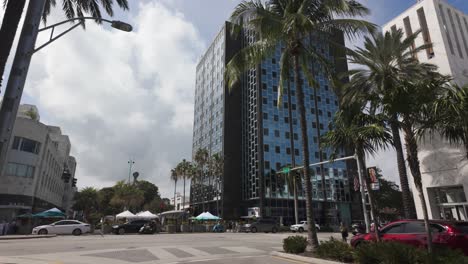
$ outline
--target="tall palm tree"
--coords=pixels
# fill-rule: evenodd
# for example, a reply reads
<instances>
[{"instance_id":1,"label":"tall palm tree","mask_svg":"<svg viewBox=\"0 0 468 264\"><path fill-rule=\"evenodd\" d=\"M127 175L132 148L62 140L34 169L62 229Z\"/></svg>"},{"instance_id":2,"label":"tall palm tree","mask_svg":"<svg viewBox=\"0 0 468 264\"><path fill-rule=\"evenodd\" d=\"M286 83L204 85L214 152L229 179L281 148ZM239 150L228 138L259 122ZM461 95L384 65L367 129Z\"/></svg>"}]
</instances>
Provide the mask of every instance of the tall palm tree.
<instances>
[{"instance_id":1,"label":"tall palm tree","mask_svg":"<svg viewBox=\"0 0 468 264\"><path fill-rule=\"evenodd\" d=\"M465 156L468 160L468 85L463 86L453 85L451 88L446 90L441 99L436 102L436 105L433 109L435 114L439 119L437 127L441 134L453 144L462 144L465 149Z\"/></svg>"},{"instance_id":2,"label":"tall palm tree","mask_svg":"<svg viewBox=\"0 0 468 264\"><path fill-rule=\"evenodd\" d=\"M413 203L409 187L406 167L400 134L398 107L399 102L392 99L394 91L402 80L410 80L414 78L421 78L427 70L433 68L431 65L419 63L415 55L420 51L429 47L431 45L425 45L414 47L414 42L420 32L419 31L403 40L403 32L400 30L394 30L384 34L378 33L374 34L370 37L365 37L364 48L357 48L355 51L349 50L349 62L362 67L347 72L352 77L352 81L344 91L344 95L343 100L352 103L364 99L370 102L374 111L380 111L384 113L392 131L393 139L393 145L396 151L397 161L403 200L403 209L405 217L409 219L414 217L411 210Z\"/></svg>"},{"instance_id":3,"label":"tall palm tree","mask_svg":"<svg viewBox=\"0 0 468 264\"><path fill-rule=\"evenodd\" d=\"M183 197L182 208L186 207L185 206L186 195L186 180L190 178L191 167L192 167L191 163L185 159L183 159L176 167L176 171L178 175L179 178L183 179Z\"/></svg>"},{"instance_id":4,"label":"tall palm tree","mask_svg":"<svg viewBox=\"0 0 468 264\"><path fill-rule=\"evenodd\" d=\"M5 12L0 30L0 39L2 40L0 43L0 88L2 84L2 77L5 71L5 67L12 47L17 30L25 5L26 0L3 0L3 4L5 8ZM128 0L103 0L99 1L79 0L62 0L62 9L68 19L79 17L83 17L88 14L94 17L102 18L101 10L104 9L107 14L112 17L114 13L113 5L115 1L122 10L128 10ZM46 22L52 8L56 6L56 0L47 0L43 12L43 21ZM99 19L95 22L102 23Z\"/></svg>"},{"instance_id":5,"label":"tall palm tree","mask_svg":"<svg viewBox=\"0 0 468 264\"><path fill-rule=\"evenodd\" d=\"M231 21L238 26L245 22L245 27L257 31L257 38L255 42L245 47L235 55L227 65L226 74L226 80L230 88L240 80L242 74L248 70L254 68L264 60L272 55L279 44L283 46L280 62L280 74L278 98L278 104L280 106L285 82L290 79L289 70L293 69L295 86L297 91L296 95L300 118L303 158L302 163L306 165L310 163L306 115L304 103L304 94L301 76L301 72L311 87L316 86L315 74L320 72L311 72L311 65L318 64L327 72L331 69L330 64L317 50L312 48L308 41L310 35L325 36L324 40L328 41L328 37L339 30L352 37L364 32L370 31L375 28L373 24L360 20L351 19L353 17L365 15L369 13L368 9L355 1L349 0L272 0L265 4L258 0L242 1L231 14ZM308 229L308 240L313 249L319 246L315 226L315 221L312 208L312 189L309 165L304 167L303 172L305 183L306 206Z\"/></svg>"},{"instance_id":6,"label":"tall palm tree","mask_svg":"<svg viewBox=\"0 0 468 264\"><path fill-rule=\"evenodd\" d=\"M176 206L176 190L177 186L178 176L176 168L172 169L171 168L171 173L170 177L173 182L174 180L174 205L175 209L177 209Z\"/></svg>"},{"instance_id":7,"label":"tall palm tree","mask_svg":"<svg viewBox=\"0 0 468 264\"><path fill-rule=\"evenodd\" d=\"M217 153L213 155L212 155L210 159L211 166L211 175L213 175L215 182L216 197L216 211L217 215L220 215L219 206L219 200L218 198L220 194L222 194L223 190L218 190L218 188L222 188L221 185L223 184L224 176L224 158L221 154Z\"/></svg>"},{"instance_id":8,"label":"tall palm tree","mask_svg":"<svg viewBox=\"0 0 468 264\"><path fill-rule=\"evenodd\" d=\"M204 148L201 148L196 150L193 161L194 160L196 164L196 173L194 176L197 183L202 190L203 194L204 192L204 185L203 183L205 179L206 173L206 166L209 160L209 155L208 150ZM203 208L203 212L205 212L205 199L203 199L202 204Z\"/></svg>"},{"instance_id":9,"label":"tall palm tree","mask_svg":"<svg viewBox=\"0 0 468 264\"><path fill-rule=\"evenodd\" d=\"M373 192L370 187L370 178L368 177L365 162L366 158L366 154L375 154L377 150L385 148L391 142L392 136L385 126L382 120L382 115L370 115L362 112L362 105L355 103L355 104L344 107L335 115L333 123L333 130L328 131L322 138L322 146L332 148L335 155L342 149L354 149L357 159L366 182L372 218L377 220L375 211L374 196ZM380 240L379 232L378 228L374 228L377 240Z\"/></svg>"},{"instance_id":10,"label":"tall palm tree","mask_svg":"<svg viewBox=\"0 0 468 264\"><path fill-rule=\"evenodd\" d=\"M402 118L400 125L404 133L408 164L411 171L422 207L423 215L427 237L428 247L428 251L431 253L433 249L432 244L432 236L429 225L427 207L423 191L422 180L418 155L418 139L426 134L427 130L432 130L437 129L438 117L433 115L433 110L436 103L440 99L447 89L448 77L442 76L435 72L428 72L425 78L417 79L402 83L395 92L395 96L399 101L399 113Z\"/></svg>"}]
</instances>

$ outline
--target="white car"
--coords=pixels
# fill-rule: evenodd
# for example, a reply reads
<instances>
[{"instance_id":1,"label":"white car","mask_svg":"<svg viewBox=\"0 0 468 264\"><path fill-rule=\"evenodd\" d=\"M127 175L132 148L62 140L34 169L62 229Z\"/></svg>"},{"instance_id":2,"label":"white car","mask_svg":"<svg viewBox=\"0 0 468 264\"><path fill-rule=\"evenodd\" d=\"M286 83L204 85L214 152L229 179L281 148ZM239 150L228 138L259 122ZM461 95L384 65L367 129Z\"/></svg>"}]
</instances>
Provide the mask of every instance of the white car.
<instances>
[{"instance_id":1,"label":"white car","mask_svg":"<svg viewBox=\"0 0 468 264\"><path fill-rule=\"evenodd\" d=\"M291 225L290 228L291 231L293 232L297 232L301 233L308 230L307 221L301 221L300 224ZM319 230L320 232L320 226L316 223L315 222L315 226L318 232Z\"/></svg>"},{"instance_id":2,"label":"white car","mask_svg":"<svg viewBox=\"0 0 468 264\"><path fill-rule=\"evenodd\" d=\"M72 234L78 236L84 233L90 233L90 225L76 220L61 220L63 221L58 221L48 225L44 225L38 226L33 228L32 233L33 234L45 235L48 234Z\"/></svg>"}]
</instances>

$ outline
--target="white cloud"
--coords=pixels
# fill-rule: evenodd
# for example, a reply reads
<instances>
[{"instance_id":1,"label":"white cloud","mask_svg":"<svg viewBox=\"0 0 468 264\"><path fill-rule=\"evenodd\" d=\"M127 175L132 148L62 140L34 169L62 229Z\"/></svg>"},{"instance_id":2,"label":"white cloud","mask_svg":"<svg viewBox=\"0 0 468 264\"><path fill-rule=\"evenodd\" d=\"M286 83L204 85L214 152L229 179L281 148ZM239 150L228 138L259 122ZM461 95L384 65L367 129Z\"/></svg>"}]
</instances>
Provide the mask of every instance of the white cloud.
<instances>
[{"instance_id":1,"label":"white cloud","mask_svg":"<svg viewBox=\"0 0 468 264\"><path fill-rule=\"evenodd\" d=\"M92 185L103 186L112 184L117 180L128 178L127 160L132 157L136 162L134 168L140 172L140 178L150 180L159 186L164 195L171 196L172 189L169 179L169 171L181 158L190 158L193 115L193 101L195 70L197 56L202 52L203 42L194 26L185 20L182 15L157 2L139 4L129 18L136 28L131 34L88 23L85 31L78 29L34 55L25 91L33 100L42 112L43 122L61 126L64 133L69 134L72 144L72 154L76 156L78 163L77 175L79 187ZM60 16L55 14L51 20Z\"/></svg>"}]
</instances>

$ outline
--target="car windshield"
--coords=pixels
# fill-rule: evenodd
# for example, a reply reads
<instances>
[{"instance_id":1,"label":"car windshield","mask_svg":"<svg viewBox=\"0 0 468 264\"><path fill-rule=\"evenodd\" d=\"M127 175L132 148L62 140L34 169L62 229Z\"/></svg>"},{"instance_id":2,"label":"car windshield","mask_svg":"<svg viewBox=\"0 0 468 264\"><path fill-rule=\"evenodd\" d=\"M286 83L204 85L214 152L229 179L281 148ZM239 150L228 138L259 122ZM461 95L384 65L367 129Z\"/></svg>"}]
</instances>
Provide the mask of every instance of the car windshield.
<instances>
[{"instance_id":1,"label":"car windshield","mask_svg":"<svg viewBox=\"0 0 468 264\"><path fill-rule=\"evenodd\" d=\"M305 221L301 221L301 224L307 224L307 222Z\"/></svg>"}]
</instances>

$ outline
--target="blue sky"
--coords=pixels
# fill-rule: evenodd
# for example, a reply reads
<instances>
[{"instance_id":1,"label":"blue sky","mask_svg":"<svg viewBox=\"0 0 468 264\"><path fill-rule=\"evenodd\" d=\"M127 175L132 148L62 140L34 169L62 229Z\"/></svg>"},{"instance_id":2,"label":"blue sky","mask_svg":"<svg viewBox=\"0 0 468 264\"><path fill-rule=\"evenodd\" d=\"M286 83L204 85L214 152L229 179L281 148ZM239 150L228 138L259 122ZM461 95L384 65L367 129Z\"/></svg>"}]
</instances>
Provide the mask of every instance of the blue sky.
<instances>
[{"instance_id":1,"label":"blue sky","mask_svg":"<svg viewBox=\"0 0 468 264\"><path fill-rule=\"evenodd\" d=\"M79 28L34 55L31 64L22 102L38 105L42 122L61 127L64 134L69 135L72 145L72 153L77 159L78 164L77 173L79 188L89 186L102 187L112 185L118 180L126 179L128 175L128 158L136 161L134 169L140 172L140 178L156 183L165 197L171 196L173 186L170 180L170 170L182 159L191 159L193 113L193 98L195 82L195 68L200 57L240 0L130 0L131 12L116 12L115 19L132 23L135 29L132 33L119 32L107 26L99 26L89 23L85 31ZM359 0L372 10L369 20L381 26L416 2L412 0ZM376 165L382 168L386 177L397 181L395 154L386 152L372 159L368 165ZM454 6L468 13L468 0L447 0ZM52 13L48 23L63 21L64 16L58 7ZM46 41L47 34L42 34L37 42ZM0 7L0 19L4 16Z\"/></svg>"}]
</instances>

